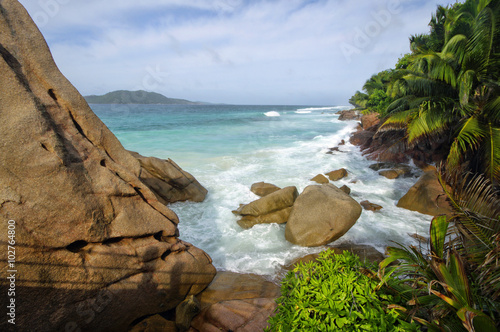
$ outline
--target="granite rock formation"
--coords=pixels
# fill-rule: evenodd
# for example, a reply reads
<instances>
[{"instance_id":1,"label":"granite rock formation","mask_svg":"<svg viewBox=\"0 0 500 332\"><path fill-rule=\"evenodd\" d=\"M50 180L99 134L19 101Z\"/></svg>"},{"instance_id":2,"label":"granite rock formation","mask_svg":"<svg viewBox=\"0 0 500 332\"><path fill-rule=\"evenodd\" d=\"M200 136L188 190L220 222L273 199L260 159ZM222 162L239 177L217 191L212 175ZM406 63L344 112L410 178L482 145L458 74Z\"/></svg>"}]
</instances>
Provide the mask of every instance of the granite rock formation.
<instances>
[{"instance_id":1,"label":"granite rock formation","mask_svg":"<svg viewBox=\"0 0 500 332\"><path fill-rule=\"evenodd\" d=\"M264 277L250 274L241 274L230 272L219 272L210 286L203 292L198 297L201 303L201 313L192 320L190 332L221 331L247 332L254 331L261 331L268 326L267 321L269 317L276 308L275 299L280 296L280 286L264 279Z\"/></svg>"},{"instance_id":2,"label":"granite rock formation","mask_svg":"<svg viewBox=\"0 0 500 332\"><path fill-rule=\"evenodd\" d=\"M187 295L199 293L210 283L216 272L207 254L193 246L178 239L177 216L156 198L154 193L140 180L141 164L121 144L91 110L83 98L57 68L44 39L24 8L15 0L1 0L0 5L0 166L0 219L15 221L16 268L19 272L16 281L17 314L16 331L105 331L124 331L137 318L175 308ZM0 281L3 290L6 285L6 269L1 270ZM1 320L0 331L10 331L5 319ZM7 222L1 222L0 234L7 234ZM0 303L5 309L7 297L2 295Z\"/></svg>"},{"instance_id":3,"label":"granite rock formation","mask_svg":"<svg viewBox=\"0 0 500 332\"><path fill-rule=\"evenodd\" d=\"M362 210L361 205L343 191L332 184L324 184L322 185L313 185L306 187L296 200L285 228L285 236L288 241L294 244L310 247L324 245L334 241L342 236L354 225L361 214Z\"/></svg>"},{"instance_id":4,"label":"granite rock formation","mask_svg":"<svg viewBox=\"0 0 500 332\"><path fill-rule=\"evenodd\" d=\"M262 197L266 196L272 193L281 189L281 188L273 184L263 182L260 182L252 184L251 188L251 192L252 192L257 195L257 196Z\"/></svg>"},{"instance_id":5,"label":"granite rock formation","mask_svg":"<svg viewBox=\"0 0 500 332\"><path fill-rule=\"evenodd\" d=\"M139 162L141 167L139 177L143 183L147 185L156 196L159 201L165 204L181 201L187 201L202 202L205 198L207 194L207 190L189 173L183 170L171 159L165 160L153 157L145 157L135 152L129 151Z\"/></svg>"},{"instance_id":6,"label":"granite rock formation","mask_svg":"<svg viewBox=\"0 0 500 332\"><path fill-rule=\"evenodd\" d=\"M298 195L297 187L291 186L278 190L246 205L241 206L238 210L234 211L235 214L242 216L238 223L241 227L247 229L252 227L257 224L268 223L277 223L279 224L286 223L293 205Z\"/></svg>"},{"instance_id":7,"label":"granite rock formation","mask_svg":"<svg viewBox=\"0 0 500 332\"><path fill-rule=\"evenodd\" d=\"M402 198L398 201L397 206L399 207L429 215L435 216L443 214L452 214L452 209L450 204L447 200L447 197L438 179L438 173L435 167L428 167L428 168L417 181Z\"/></svg>"}]
</instances>

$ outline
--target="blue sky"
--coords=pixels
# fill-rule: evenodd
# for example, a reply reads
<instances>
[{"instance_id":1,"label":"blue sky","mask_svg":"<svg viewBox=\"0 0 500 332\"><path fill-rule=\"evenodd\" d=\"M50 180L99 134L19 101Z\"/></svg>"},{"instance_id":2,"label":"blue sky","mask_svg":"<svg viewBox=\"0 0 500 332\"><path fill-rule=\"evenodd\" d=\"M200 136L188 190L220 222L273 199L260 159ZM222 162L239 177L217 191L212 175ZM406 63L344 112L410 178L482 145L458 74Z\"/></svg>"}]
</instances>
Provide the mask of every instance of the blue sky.
<instances>
[{"instance_id":1,"label":"blue sky","mask_svg":"<svg viewBox=\"0 0 500 332\"><path fill-rule=\"evenodd\" d=\"M45 0L20 0L37 24L47 40L56 62L61 70L83 95L100 94L119 89L155 91L170 97L199 101L246 104L347 105L349 97L374 73L392 67L400 56L409 51L408 36L428 32L428 23L438 4L447 5L455 0L258 0Z\"/></svg>"}]
</instances>

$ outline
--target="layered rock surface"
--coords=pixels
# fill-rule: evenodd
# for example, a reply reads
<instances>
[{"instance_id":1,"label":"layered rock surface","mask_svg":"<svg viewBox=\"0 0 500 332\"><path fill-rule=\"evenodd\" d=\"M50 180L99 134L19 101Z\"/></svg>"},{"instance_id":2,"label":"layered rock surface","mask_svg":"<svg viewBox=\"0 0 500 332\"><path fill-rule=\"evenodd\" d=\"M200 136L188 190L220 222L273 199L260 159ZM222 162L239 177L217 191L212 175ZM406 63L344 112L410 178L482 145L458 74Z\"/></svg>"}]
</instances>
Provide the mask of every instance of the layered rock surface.
<instances>
[{"instance_id":1,"label":"layered rock surface","mask_svg":"<svg viewBox=\"0 0 500 332\"><path fill-rule=\"evenodd\" d=\"M147 185L153 192L159 201L165 204L180 201L187 201L202 202L205 198L207 194L207 190L189 173L183 170L171 159L165 160L153 157L145 157L136 152L128 151L139 161L141 168L139 177L143 183Z\"/></svg>"},{"instance_id":2,"label":"layered rock surface","mask_svg":"<svg viewBox=\"0 0 500 332\"><path fill-rule=\"evenodd\" d=\"M238 210L233 212L243 217L237 222L241 227L247 229L252 227L257 224L268 223L276 223L281 224L287 222L289 216L296 198L298 197L297 187L291 186L276 191L261 198L246 205L241 206Z\"/></svg>"},{"instance_id":3,"label":"layered rock surface","mask_svg":"<svg viewBox=\"0 0 500 332\"><path fill-rule=\"evenodd\" d=\"M219 272L211 285L203 292L198 296L200 300L202 309L201 313L192 320L190 332L230 331L241 332L262 331L267 325L268 318L272 314L276 307L275 299L280 295L280 286L266 280L261 276L246 274L241 274L230 272Z\"/></svg>"},{"instance_id":4,"label":"layered rock surface","mask_svg":"<svg viewBox=\"0 0 500 332\"><path fill-rule=\"evenodd\" d=\"M38 331L61 330L124 331L136 318L173 308L189 294L197 294L208 285L215 274L210 258L202 251L178 239L177 216L156 198L155 194L140 180L141 163L126 151L115 137L91 110L81 95L59 71L42 36L24 8L16 0L1 0L0 5L0 155L0 217L3 221L16 220L16 267L19 273L16 283L17 312L16 327L18 331ZM0 275L2 290L6 285L6 268ZM7 235L7 222L1 222L0 232ZM2 320L0 330L8 331L6 320ZM5 309L7 297L2 296L1 305Z\"/></svg>"}]
</instances>

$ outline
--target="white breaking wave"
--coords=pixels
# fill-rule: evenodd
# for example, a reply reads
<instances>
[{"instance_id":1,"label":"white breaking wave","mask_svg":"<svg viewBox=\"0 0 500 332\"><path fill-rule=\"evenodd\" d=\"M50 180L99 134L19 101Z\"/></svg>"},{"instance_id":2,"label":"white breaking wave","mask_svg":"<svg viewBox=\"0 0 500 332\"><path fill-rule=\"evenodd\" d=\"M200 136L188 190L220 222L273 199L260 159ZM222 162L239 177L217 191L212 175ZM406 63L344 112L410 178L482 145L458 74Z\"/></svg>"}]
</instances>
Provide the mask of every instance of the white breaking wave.
<instances>
[{"instance_id":1,"label":"white breaking wave","mask_svg":"<svg viewBox=\"0 0 500 332\"><path fill-rule=\"evenodd\" d=\"M317 107L305 108L297 109L297 111L296 113L308 111L319 111L338 110L348 110L354 108L351 106L333 106L329 107Z\"/></svg>"},{"instance_id":2,"label":"white breaking wave","mask_svg":"<svg viewBox=\"0 0 500 332\"><path fill-rule=\"evenodd\" d=\"M280 115L280 113L276 111L270 111L263 114L269 117L279 117Z\"/></svg>"},{"instance_id":3,"label":"white breaking wave","mask_svg":"<svg viewBox=\"0 0 500 332\"><path fill-rule=\"evenodd\" d=\"M352 190L351 196L358 201L366 200L384 206L380 212L364 211L355 226L334 244L351 243L371 245L383 252L386 245L393 241L404 243L417 244L406 234L416 233L426 236L428 232L428 217L395 206L397 202L416 180L409 178L390 180L380 176L368 167L372 162L365 159L357 148L347 142L335 156L324 154L328 148L339 144L341 140L348 141L349 135L356 124L348 122L334 135L318 135L310 140L298 141L287 147L275 146L246 151L242 154L212 159L213 164L193 171L210 192L203 203L175 203L170 206L179 216L181 221L179 227L182 239L194 244L209 253L218 269L244 273L254 273L264 275L272 275L279 271L280 267L299 257L326 249L326 247L305 248L291 244L285 238L285 225L269 224L257 225L247 230L240 228L236 222L238 218L231 212L242 203L246 204L258 198L249 190L252 183L261 181L270 182L281 187L296 185L300 193L309 185L315 185L310 179L316 175L344 167L348 169L350 176L335 183L336 186L348 185Z\"/></svg>"},{"instance_id":4,"label":"white breaking wave","mask_svg":"<svg viewBox=\"0 0 500 332\"><path fill-rule=\"evenodd\" d=\"M308 114L312 112L311 110L298 110L294 113L301 114Z\"/></svg>"}]
</instances>

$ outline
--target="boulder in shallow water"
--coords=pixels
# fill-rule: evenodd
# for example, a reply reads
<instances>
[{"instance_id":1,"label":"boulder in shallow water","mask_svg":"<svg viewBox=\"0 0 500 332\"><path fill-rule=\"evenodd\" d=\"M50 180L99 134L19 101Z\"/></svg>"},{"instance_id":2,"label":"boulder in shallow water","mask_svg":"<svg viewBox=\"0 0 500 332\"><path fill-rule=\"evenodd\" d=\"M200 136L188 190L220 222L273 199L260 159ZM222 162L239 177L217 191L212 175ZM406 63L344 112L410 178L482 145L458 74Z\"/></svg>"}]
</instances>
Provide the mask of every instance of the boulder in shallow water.
<instances>
[{"instance_id":1,"label":"boulder in shallow water","mask_svg":"<svg viewBox=\"0 0 500 332\"><path fill-rule=\"evenodd\" d=\"M348 176L348 173L346 169L344 168L337 170L327 173L326 174L332 182L333 181L337 181Z\"/></svg>"},{"instance_id":2,"label":"boulder in shallow water","mask_svg":"<svg viewBox=\"0 0 500 332\"><path fill-rule=\"evenodd\" d=\"M388 179L396 179L403 175L403 171L401 170L396 169L392 169L390 170L383 170L378 172L379 175L383 176Z\"/></svg>"},{"instance_id":3,"label":"boulder in shallow water","mask_svg":"<svg viewBox=\"0 0 500 332\"><path fill-rule=\"evenodd\" d=\"M16 227L16 264L20 273L16 283L16 328L20 331L125 331L138 318L175 308L187 295L200 293L211 281L216 273L211 260L203 251L178 239L177 216L156 198L155 194L139 179L141 168L139 161L130 154L92 111L81 95L59 71L42 36L24 8L16 0L1 0L0 8L0 143L0 234L7 234L7 220L14 220ZM1 290L6 286L7 270L3 268L0 277ZM2 318L0 330L9 331L10 325ZM7 297L1 296L0 306L5 309Z\"/></svg>"},{"instance_id":4,"label":"boulder in shallow water","mask_svg":"<svg viewBox=\"0 0 500 332\"><path fill-rule=\"evenodd\" d=\"M310 181L313 181L320 184L324 184L329 183L328 177L327 179L323 174L318 174L318 175L311 179Z\"/></svg>"},{"instance_id":5,"label":"boulder in shallow water","mask_svg":"<svg viewBox=\"0 0 500 332\"><path fill-rule=\"evenodd\" d=\"M434 216L451 213L452 209L449 203L446 199L446 195L443 190L441 184L439 183L437 170L433 167L432 167L427 170L400 200L398 201L397 206L406 209Z\"/></svg>"},{"instance_id":6,"label":"boulder in shallow water","mask_svg":"<svg viewBox=\"0 0 500 332\"><path fill-rule=\"evenodd\" d=\"M238 222L241 227L245 228L249 228L261 223L283 223L287 222L290 211L298 195L297 188L293 186L281 189L241 207L234 212L242 216L241 220Z\"/></svg>"},{"instance_id":7,"label":"boulder in shallow water","mask_svg":"<svg viewBox=\"0 0 500 332\"><path fill-rule=\"evenodd\" d=\"M161 203L165 204L180 201L187 201L202 202L205 198L207 194L207 190L189 173L183 170L171 159L165 160L153 157L145 157L135 152L129 151L139 161L141 168L139 177L143 183L147 185L153 192Z\"/></svg>"},{"instance_id":8,"label":"boulder in shallow water","mask_svg":"<svg viewBox=\"0 0 500 332\"><path fill-rule=\"evenodd\" d=\"M344 192L348 195L350 195L351 191L351 188L345 185L344 185L338 189L342 190Z\"/></svg>"},{"instance_id":9,"label":"boulder in shallow water","mask_svg":"<svg viewBox=\"0 0 500 332\"><path fill-rule=\"evenodd\" d=\"M263 197L281 189L273 184L262 182L258 182L251 185L251 191L255 194L260 197Z\"/></svg>"},{"instance_id":10,"label":"boulder in shallow water","mask_svg":"<svg viewBox=\"0 0 500 332\"><path fill-rule=\"evenodd\" d=\"M306 187L302 194L296 200L287 223L285 231L285 238L292 243L308 247L325 245L339 238L343 235L354 225L361 214L362 210L361 206L355 200L335 186L331 184L326 184L322 185L314 185Z\"/></svg>"},{"instance_id":11,"label":"boulder in shallow water","mask_svg":"<svg viewBox=\"0 0 500 332\"><path fill-rule=\"evenodd\" d=\"M244 229L248 229L252 227L257 224L265 224L274 223L281 224L286 223L289 217L292 207L288 207L279 210L262 215L254 216L250 215L246 215L236 222Z\"/></svg>"},{"instance_id":12,"label":"boulder in shallow water","mask_svg":"<svg viewBox=\"0 0 500 332\"><path fill-rule=\"evenodd\" d=\"M413 171L412 167L406 164L395 163L389 162L383 162L379 163L376 163L369 166L369 168L375 171L379 171L379 175L383 176L389 179L395 179L401 177L409 177L413 176Z\"/></svg>"},{"instance_id":13,"label":"boulder in shallow water","mask_svg":"<svg viewBox=\"0 0 500 332\"><path fill-rule=\"evenodd\" d=\"M381 210L383 207L374 203L368 202L370 201L365 200L365 201L360 202L360 205L366 210L375 212Z\"/></svg>"}]
</instances>

